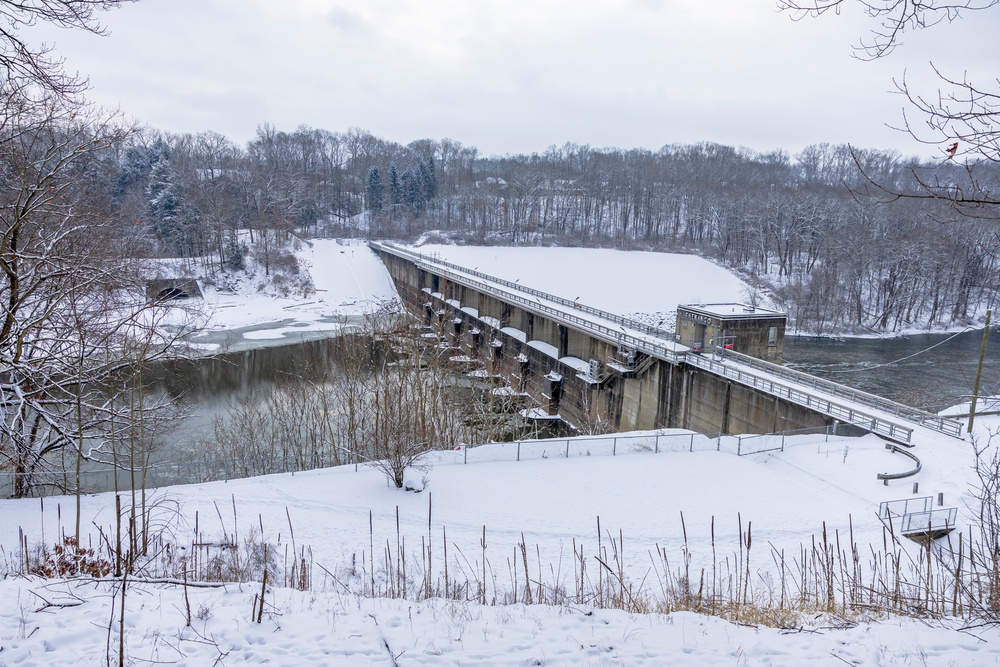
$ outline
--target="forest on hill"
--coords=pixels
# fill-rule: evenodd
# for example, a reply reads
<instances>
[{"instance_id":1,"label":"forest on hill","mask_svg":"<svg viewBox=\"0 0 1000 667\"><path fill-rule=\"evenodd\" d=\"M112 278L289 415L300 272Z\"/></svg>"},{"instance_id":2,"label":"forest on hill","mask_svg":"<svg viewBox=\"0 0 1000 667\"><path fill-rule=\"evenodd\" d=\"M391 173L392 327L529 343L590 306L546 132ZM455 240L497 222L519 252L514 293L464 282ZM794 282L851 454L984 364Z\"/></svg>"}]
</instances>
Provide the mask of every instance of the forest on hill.
<instances>
[{"instance_id":1,"label":"forest on hill","mask_svg":"<svg viewBox=\"0 0 1000 667\"><path fill-rule=\"evenodd\" d=\"M891 151L853 149L847 146L813 145L793 156L781 151L762 153L717 144L669 145L658 150L602 148L571 144L528 155L484 156L454 140L418 140L404 146L356 128L343 133L303 127L288 133L263 124L244 148L213 132L177 135L144 130L120 147L119 171L109 186L125 218L139 223L149 255L203 258L210 266L240 268L244 252L254 252L267 268L282 257L280 243L292 233L410 239L435 229L470 243L583 245L693 253L709 257L758 285L788 311L797 330L820 333L879 332L962 326L974 321L995 303L998 271L996 222L957 214L944 203L889 194L923 191L921 181L931 173L937 186L952 181L958 189L969 176L966 168L958 163L924 164ZM981 164L977 176L983 175L998 165Z\"/></svg>"}]
</instances>

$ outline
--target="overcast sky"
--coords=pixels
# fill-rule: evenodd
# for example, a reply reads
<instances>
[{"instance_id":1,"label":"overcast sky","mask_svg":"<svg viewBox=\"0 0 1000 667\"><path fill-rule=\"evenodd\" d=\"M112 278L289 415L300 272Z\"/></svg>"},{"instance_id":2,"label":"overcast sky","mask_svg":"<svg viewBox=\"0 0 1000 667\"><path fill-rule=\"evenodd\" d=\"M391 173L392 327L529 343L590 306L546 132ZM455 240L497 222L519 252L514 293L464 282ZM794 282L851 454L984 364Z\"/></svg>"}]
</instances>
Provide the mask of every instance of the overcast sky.
<instances>
[{"instance_id":1,"label":"overcast sky","mask_svg":"<svg viewBox=\"0 0 1000 667\"><path fill-rule=\"evenodd\" d=\"M960 78L965 70L975 80L994 84L1000 68L1000 10L975 13L958 23L910 34L894 55L875 63L851 59L851 47L869 26L857 11L797 22L775 11L773 0L140 0L101 17L112 34L104 37L38 27L27 33L29 40L53 42L70 69L91 77L93 101L116 107L144 123L171 132L217 131L243 145L263 122L290 131L303 124L338 132L356 126L403 144L419 138L451 138L490 154L542 152L552 144L657 148L666 144L711 141L763 151L783 149L793 154L808 144L824 142L897 149L905 155L930 155L932 151L886 125L900 125L905 100L889 91L903 71L932 96L936 89L929 75L929 61Z\"/></svg>"}]
</instances>

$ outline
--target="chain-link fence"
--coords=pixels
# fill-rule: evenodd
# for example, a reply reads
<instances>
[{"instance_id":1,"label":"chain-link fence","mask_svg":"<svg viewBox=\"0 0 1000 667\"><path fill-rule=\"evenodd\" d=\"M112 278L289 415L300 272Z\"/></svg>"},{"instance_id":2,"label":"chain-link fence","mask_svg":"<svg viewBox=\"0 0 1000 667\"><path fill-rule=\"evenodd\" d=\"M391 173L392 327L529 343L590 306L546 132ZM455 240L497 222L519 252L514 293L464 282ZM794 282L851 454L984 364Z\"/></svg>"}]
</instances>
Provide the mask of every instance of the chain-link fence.
<instances>
[{"instance_id":1,"label":"chain-link fence","mask_svg":"<svg viewBox=\"0 0 1000 667\"><path fill-rule=\"evenodd\" d=\"M611 434L466 445L455 449L456 460L464 464L589 456L615 456L641 453L721 451L742 456L783 450L788 437L800 435L816 435L826 440L838 434L836 425L761 435L706 435L687 432L655 432L631 434ZM171 463L165 462L152 464L144 470L116 469L109 464L80 472L80 490L85 493L119 491L244 478L268 474L298 472L348 463L359 466L348 452L334 459L320 452L306 460L292 456L249 459L218 459ZM24 476L33 496L73 493L76 488L75 472L39 471ZM0 498L13 497L18 473L3 471L0 475Z\"/></svg>"},{"instance_id":2,"label":"chain-link fence","mask_svg":"<svg viewBox=\"0 0 1000 667\"><path fill-rule=\"evenodd\" d=\"M799 435L818 435L827 440L832 436L838 435L836 425L759 435L728 435L720 434L712 436L687 432L675 433L611 434L537 440L529 440L464 446L460 448L463 463L533 460L551 458L566 458L582 456L613 456L636 453L723 451L743 456L772 451L783 451L787 437Z\"/></svg>"}]
</instances>

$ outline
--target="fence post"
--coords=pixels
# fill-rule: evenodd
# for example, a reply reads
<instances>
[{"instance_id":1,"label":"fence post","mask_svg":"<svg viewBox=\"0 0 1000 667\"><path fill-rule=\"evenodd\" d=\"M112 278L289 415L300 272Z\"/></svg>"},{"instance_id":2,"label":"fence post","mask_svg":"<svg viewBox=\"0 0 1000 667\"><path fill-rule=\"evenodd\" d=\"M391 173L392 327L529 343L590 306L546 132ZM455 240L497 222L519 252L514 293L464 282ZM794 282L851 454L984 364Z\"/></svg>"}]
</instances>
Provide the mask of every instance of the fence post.
<instances>
[{"instance_id":1,"label":"fence post","mask_svg":"<svg viewBox=\"0 0 1000 667\"><path fill-rule=\"evenodd\" d=\"M785 430L781 432L782 437L781 444L781 451L783 452L785 448Z\"/></svg>"},{"instance_id":2,"label":"fence post","mask_svg":"<svg viewBox=\"0 0 1000 667\"><path fill-rule=\"evenodd\" d=\"M720 431L717 438L717 451L721 451L721 442L722 432Z\"/></svg>"},{"instance_id":3,"label":"fence post","mask_svg":"<svg viewBox=\"0 0 1000 667\"><path fill-rule=\"evenodd\" d=\"M463 446L463 464L467 464L468 462L467 460L468 444L467 444Z\"/></svg>"},{"instance_id":4,"label":"fence post","mask_svg":"<svg viewBox=\"0 0 1000 667\"><path fill-rule=\"evenodd\" d=\"M617 441L617 437L613 438L613 456L616 456Z\"/></svg>"},{"instance_id":5,"label":"fence post","mask_svg":"<svg viewBox=\"0 0 1000 667\"><path fill-rule=\"evenodd\" d=\"M741 455L741 454L742 435L738 435L738 441L737 454L738 456L742 456Z\"/></svg>"},{"instance_id":6,"label":"fence post","mask_svg":"<svg viewBox=\"0 0 1000 667\"><path fill-rule=\"evenodd\" d=\"M521 441L517 441L517 456L516 460L519 462L520 461L520 457Z\"/></svg>"},{"instance_id":7,"label":"fence post","mask_svg":"<svg viewBox=\"0 0 1000 667\"><path fill-rule=\"evenodd\" d=\"M659 448L659 442L660 436L661 435L657 434L655 440L654 453L658 454Z\"/></svg>"},{"instance_id":8,"label":"fence post","mask_svg":"<svg viewBox=\"0 0 1000 667\"><path fill-rule=\"evenodd\" d=\"M569 457L570 441L571 440L567 439L566 444L566 456L567 460Z\"/></svg>"},{"instance_id":9,"label":"fence post","mask_svg":"<svg viewBox=\"0 0 1000 667\"><path fill-rule=\"evenodd\" d=\"M823 441L828 442L829 440L830 430L830 426L828 423L824 428L825 436L825 440Z\"/></svg>"},{"instance_id":10,"label":"fence post","mask_svg":"<svg viewBox=\"0 0 1000 667\"><path fill-rule=\"evenodd\" d=\"M689 452L693 452L693 443L694 435L693 431L690 435Z\"/></svg>"}]
</instances>

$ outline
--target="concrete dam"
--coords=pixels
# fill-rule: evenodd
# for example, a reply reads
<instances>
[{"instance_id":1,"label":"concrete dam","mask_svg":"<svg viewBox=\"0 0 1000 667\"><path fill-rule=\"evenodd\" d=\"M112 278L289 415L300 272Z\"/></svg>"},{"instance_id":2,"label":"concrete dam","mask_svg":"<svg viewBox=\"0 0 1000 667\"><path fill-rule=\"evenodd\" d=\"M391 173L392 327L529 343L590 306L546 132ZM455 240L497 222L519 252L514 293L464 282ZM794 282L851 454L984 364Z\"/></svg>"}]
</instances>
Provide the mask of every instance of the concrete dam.
<instances>
[{"instance_id":1,"label":"concrete dam","mask_svg":"<svg viewBox=\"0 0 1000 667\"><path fill-rule=\"evenodd\" d=\"M430 257L393 244L371 242L370 247L382 258L406 306L470 361L484 364L489 373L506 378L515 391L529 395L537 407L528 412L541 419L560 418L583 431L598 429L620 431L679 427L710 435L788 432L807 428L836 427L840 433L874 433L907 447L919 443L921 433L934 432L962 438L960 423L775 364L784 334L784 316L764 309L700 306L679 307L677 333L668 331Z\"/></svg>"}]
</instances>

